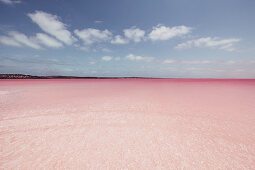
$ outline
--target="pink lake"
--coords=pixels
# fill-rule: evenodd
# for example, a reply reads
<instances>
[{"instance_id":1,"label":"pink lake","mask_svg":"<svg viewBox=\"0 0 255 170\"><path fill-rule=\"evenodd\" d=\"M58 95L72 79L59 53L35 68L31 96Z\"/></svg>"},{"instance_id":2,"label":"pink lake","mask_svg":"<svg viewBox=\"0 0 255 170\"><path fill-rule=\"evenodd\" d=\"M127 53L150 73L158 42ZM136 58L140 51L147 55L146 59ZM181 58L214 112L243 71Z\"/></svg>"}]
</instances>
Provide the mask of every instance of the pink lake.
<instances>
[{"instance_id":1,"label":"pink lake","mask_svg":"<svg viewBox=\"0 0 255 170\"><path fill-rule=\"evenodd\" d=\"M0 80L0 169L255 169L255 80L183 79L97 79L95 80Z\"/></svg>"}]
</instances>

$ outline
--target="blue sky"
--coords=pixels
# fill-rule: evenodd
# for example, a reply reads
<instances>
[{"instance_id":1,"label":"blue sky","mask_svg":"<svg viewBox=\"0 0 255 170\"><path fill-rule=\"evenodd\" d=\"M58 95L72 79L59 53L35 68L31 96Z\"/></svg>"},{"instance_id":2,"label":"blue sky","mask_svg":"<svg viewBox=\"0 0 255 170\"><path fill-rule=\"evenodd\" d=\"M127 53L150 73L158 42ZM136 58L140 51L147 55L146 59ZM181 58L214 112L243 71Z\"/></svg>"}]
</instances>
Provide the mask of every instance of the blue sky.
<instances>
[{"instance_id":1,"label":"blue sky","mask_svg":"<svg viewBox=\"0 0 255 170\"><path fill-rule=\"evenodd\" d=\"M134 1L126 0L77 0L73 1L67 0L0 0L0 73L19 73L37 75L63 75L86 76L132 76L155 77L184 78L255 78L255 36L254 32L255 24L255 1L251 0L158 0L138 0Z\"/></svg>"}]
</instances>

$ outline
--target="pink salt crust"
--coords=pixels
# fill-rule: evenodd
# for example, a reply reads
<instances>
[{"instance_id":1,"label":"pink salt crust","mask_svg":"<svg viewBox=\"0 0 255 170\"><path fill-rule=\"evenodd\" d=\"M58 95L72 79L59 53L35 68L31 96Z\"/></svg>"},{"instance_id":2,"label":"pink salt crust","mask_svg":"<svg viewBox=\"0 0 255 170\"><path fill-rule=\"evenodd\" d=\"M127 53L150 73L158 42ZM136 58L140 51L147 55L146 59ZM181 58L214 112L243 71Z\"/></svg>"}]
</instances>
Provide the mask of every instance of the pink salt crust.
<instances>
[{"instance_id":1,"label":"pink salt crust","mask_svg":"<svg viewBox=\"0 0 255 170\"><path fill-rule=\"evenodd\" d=\"M0 169L157 169L255 169L255 80L179 79L114 79L98 80L0 80Z\"/></svg>"}]
</instances>

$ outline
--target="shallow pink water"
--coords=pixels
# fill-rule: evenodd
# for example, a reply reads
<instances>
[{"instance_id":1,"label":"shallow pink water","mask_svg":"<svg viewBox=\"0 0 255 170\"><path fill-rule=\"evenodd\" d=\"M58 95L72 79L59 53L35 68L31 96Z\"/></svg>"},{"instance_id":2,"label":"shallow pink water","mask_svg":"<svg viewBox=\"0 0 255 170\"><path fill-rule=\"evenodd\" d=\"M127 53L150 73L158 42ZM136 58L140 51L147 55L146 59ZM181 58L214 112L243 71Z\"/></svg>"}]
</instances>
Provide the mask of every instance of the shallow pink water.
<instances>
[{"instance_id":1,"label":"shallow pink water","mask_svg":"<svg viewBox=\"0 0 255 170\"><path fill-rule=\"evenodd\" d=\"M117 79L113 80L0 80L0 169L156 169L255 169L255 80L206 80L172 79L167 80L155 79Z\"/></svg>"}]
</instances>

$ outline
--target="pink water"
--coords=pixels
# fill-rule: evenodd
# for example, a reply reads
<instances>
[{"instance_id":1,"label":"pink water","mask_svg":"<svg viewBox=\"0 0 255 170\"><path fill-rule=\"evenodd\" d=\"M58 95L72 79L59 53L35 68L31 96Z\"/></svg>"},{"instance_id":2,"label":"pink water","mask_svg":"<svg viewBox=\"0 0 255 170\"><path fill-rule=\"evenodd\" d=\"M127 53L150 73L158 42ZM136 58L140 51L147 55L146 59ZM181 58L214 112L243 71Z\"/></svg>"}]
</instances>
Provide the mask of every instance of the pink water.
<instances>
[{"instance_id":1,"label":"pink water","mask_svg":"<svg viewBox=\"0 0 255 170\"><path fill-rule=\"evenodd\" d=\"M255 169L255 80L206 80L172 79L167 80L153 79L117 79L113 80L0 80L0 169L157 169Z\"/></svg>"}]
</instances>

